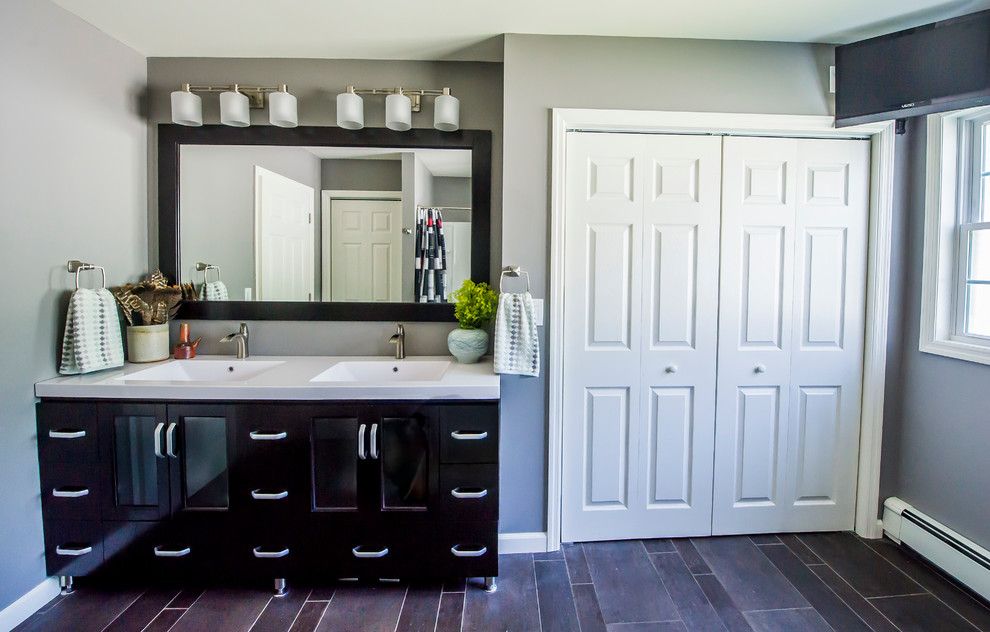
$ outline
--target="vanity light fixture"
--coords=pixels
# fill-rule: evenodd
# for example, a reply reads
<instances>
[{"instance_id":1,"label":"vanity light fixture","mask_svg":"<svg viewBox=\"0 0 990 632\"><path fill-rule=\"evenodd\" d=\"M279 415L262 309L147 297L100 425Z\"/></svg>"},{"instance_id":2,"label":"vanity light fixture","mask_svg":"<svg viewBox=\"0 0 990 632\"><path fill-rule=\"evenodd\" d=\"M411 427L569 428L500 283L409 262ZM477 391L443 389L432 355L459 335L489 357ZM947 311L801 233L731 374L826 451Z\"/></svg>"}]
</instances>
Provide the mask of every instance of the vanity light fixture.
<instances>
[{"instance_id":1,"label":"vanity light fixture","mask_svg":"<svg viewBox=\"0 0 990 632\"><path fill-rule=\"evenodd\" d=\"M459 100L450 94L450 88L434 89L405 89L400 87L383 89L375 88L367 89L347 86L344 92L337 95L337 126L347 129L356 130L364 128L363 98L359 95L385 95L385 124L387 128L397 131L406 131L411 129L411 113L421 111L423 97L435 97L434 128L441 131L457 131L459 127Z\"/></svg>"},{"instance_id":2,"label":"vanity light fixture","mask_svg":"<svg viewBox=\"0 0 990 632\"><path fill-rule=\"evenodd\" d=\"M267 100L269 108L269 119L272 125L283 127L296 127L298 123L297 97L289 93L285 84L274 86L246 86L234 83L229 85L200 85L182 84L180 89L171 93L172 117L173 123L189 126L202 126L202 101L196 93L220 93L220 103L221 123L236 127L246 127L250 125L250 109L264 108Z\"/></svg>"}]
</instances>

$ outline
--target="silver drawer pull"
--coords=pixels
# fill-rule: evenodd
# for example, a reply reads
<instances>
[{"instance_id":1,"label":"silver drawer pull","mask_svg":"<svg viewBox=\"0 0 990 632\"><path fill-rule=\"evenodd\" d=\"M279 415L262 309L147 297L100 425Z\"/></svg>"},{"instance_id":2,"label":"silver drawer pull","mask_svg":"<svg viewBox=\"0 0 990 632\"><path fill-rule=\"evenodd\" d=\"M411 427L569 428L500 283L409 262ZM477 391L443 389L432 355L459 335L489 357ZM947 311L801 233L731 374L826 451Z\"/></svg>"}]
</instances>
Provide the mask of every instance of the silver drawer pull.
<instances>
[{"instance_id":1,"label":"silver drawer pull","mask_svg":"<svg viewBox=\"0 0 990 632\"><path fill-rule=\"evenodd\" d=\"M48 435L50 438L61 439L78 439L86 437L86 430L80 430L63 429L59 430L49 430Z\"/></svg>"},{"instance_id":2,"label":"silver drawer pull","mask_svg":"<svg viewBox=\"0 0 990 632\"><path fill-rule=\"evenodd\" d=\"M288 491L284 490L276 492L265 492L260 489L251 490L251 497L257 500L278 500L285 499L288 495Z\"/></svg>"},{"instance_id":3,"label":"silver drawer pull","mask_svg":"<svg viewBox=\"0 0 990 632\"><path fill-rule=\"evenodd\" d=\"M283 431L277 432L273 432L253 431L248 434L252 440L261 441L277 441L287 439L287 432Z\"/></svg>"},{"instance_id":4,"label":"silver drawer pull","mask_svg":"<svg viewBox=\"0 0 990 632\"><path fill-rule=\"evenodd\" d=\"M489 490L485 489L478 489L475 491L465 491L459 487L451 490L451 494L454 498L461 499L478 499L486 497ZM469 490L473 488L465 488Z\"/></svg>"},{"instance_id":5,"label":"silver drawer pull","mask_svg":"<svg viewBox=\"0 0 990 632\"><path fill-rule=\"evenodd\" d=\"M376 551L362 551L360 546L352 548L352 552L354 557L362 559L377 558L383 558L389 554L389 549L386 547Z\"/></svg>"},{"instance_id":6,"label":"silver drawer pull","mask_svg":"<svg viewBox=\"0 0 990 632\"><path fill-rule=\"evenodd\" d=\"M464 550L460 548L463 545L455 545L450 548L452 554L456 557L467 558L471 558L484 556L487 552L487 547L483 546L479 548Z\"/></svg>"},{"instance_id":7,"label":"silver drawer pull","mask_svg":"<svg viewBox=\"0 0 990 632\"><path fill-rule=\"evenodd\" d=\"M286 557L289 553L289 548L285 548L277 551L266 551L262 550L262 547L253 547L253 556L260 559L269 559Z\"/></svg>"},{"instance_id":8,"label":"silver drawer pull","mask_svg":"<svg viewBox=\"0 0 990 632\"><path fill-rule=\"evenodd\" d=\"M488 437L488 431L476 432L467 432L458 430L451 432L451 437L456 440L482 440Z\"/></svg>"},{"instance_id":9,"label":"silver drawer pull","mask_svg":"<svg viewBox=\"0 0 990 632\"><path fill-rule=\"evenodd\" d=\"M52 490L52 496L58 498L77 498L87 496L90 492L89 488L73 489L64 489L56 488Z\"/></svg>"},{"instance_id":10,"label":"silver drawer pull","mask_svg":"<svg viewBox=\"0 0 990 632\"><path fill-rule=\"evenodd\" d=\"M56 554L62 556L69 556L73 557L85 555L92 552L92 546L66 547L58 546L56 548Z\"/></svg>"},{"instance_id":11,"label":"silver drawer pull","mask_svg":"<svg viewBox=\"0 0 990 632\"><path fill-rule=\"evenodd\" d=\"M191 552L191 548L187 547L180 549L164 549L157 545L154 549L154 553L156 557L173 558L188 556Z\"/></svg>"}]
</instances>

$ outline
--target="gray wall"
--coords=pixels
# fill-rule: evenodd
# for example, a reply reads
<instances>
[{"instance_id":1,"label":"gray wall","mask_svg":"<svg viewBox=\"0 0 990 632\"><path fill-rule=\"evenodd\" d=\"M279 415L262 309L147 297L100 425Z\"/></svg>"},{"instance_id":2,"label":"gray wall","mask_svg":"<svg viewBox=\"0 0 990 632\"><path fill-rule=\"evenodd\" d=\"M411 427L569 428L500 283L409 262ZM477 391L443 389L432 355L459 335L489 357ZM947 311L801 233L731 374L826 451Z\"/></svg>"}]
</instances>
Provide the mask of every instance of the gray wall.
<instances>
[{"instance_id":1,"label":"gray wall","mask_svg":"<svg viewBox=\"0 0 990 632\"><path fill-rule=\"evenodd\" d=\"M106 266L113 284L132 280L145 271L147 259L146 192L146 123L138 106L146 80L145 58L46 0L8 0L0 4L0 83L14 91L0 101L0 188L3 192L0 268L4 270L3 326L0 331L0 422L3 432L0 454L0 610L45 578L34 408L33 383L57 375L56 357L72 278L64 267L67 260L78 258Z\"/></svg>"},{"instance_id":2,"label":"gray wall","mask_svg":"<svg viewBox=\"0 0 990 632\"><path fill-rule=\"evenodd\" d=\"M990 547L990 470L987 466L987 449L990 444L990 392L990 366L924 353L918 350L924 229L926 130L924 119L912 119L906 136L898 140L898 193L902 202L895 206L895 239L904 245L891 265L896 275L892 282L892 325L884 426L881 498L896 495L985 547Z\"/></svg>"},{"instance_id":3,"label":"gray wall","mask_svg":"<svg viewBox=\"0 0 990 632\"><path fill-rule=\"evenodd\" d=\"M200 284L204 274L195 270L196 263L202 261L220 266L220 273L232 300L243 300L245 288L255 288L255 166L259 166L311 187L314 191L314 218L316 270L315 285L316 297L320 286L320 246L319 219L321 180L321 160L304 148L288 147L237 147L190 145L181 149L180 199L181 271L183 278ZM216 278L211 270L210 279Z\"/></svg>"},{"instance_id":4,"label":"gray wall","mask_svg":"<svg viewBox=\"0 0 990 632\"><path fill-rule=\"evenodd\" d=\"M832 57L832 47L823 45L722 41L600 37L505 35L504 82L502 264L520 265L530 273L534 297L545 298L548 288L549 123L551 107L742 112L826 115L831 113L827 92L827 67ZM502 442L512 449L502 452L502 529L506 531L541 531L544 524L546 479L546 375L539 378L502 377Z\"/></svg>"},{"instance_id":5,"label":"gray wall","mask_svg":"<svg viewBox=\"0 0 990 632\"><path fill-rule=\"evenodd\" d=\"M447 206L472 207L472 182L470 177L455 177L441 176L434 178L433 187L433 198L432 203L439 206ZM468 221L469 215L459 215L455 212L447 212L444 216L445 221L455 217L462 217Z\"/></svg>"},{"instance_id":6,"label":"gray wall","mask_svg":"<svg viewBox=\"0 0 990 632\"><path fill-rule=\"evenodd\" d=\"M322 162L322 190L335 190L394 191L401 191L402 185L401 160L325 159Z\"/></svg>"}]
</instances>

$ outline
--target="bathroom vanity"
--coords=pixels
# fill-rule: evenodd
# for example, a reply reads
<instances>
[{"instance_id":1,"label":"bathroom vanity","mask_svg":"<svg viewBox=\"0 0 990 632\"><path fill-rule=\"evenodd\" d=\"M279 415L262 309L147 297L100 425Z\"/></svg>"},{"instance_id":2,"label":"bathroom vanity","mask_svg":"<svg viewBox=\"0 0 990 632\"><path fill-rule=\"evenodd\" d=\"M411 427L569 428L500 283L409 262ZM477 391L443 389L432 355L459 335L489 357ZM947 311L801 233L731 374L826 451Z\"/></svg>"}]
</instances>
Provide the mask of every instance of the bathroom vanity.
<instances>
[{"instance_id":1,"label":"bathroom vanity","mask_svg":"<svg viewBox=\"0 0 990 632\"><path fill-rule=\"evenodd\" d=\"M284 592L286 578L431 579L484 576L491 588L498 573L499 381L490 364L459 365L446 358L344 358L310 357L232 359L209 357L135 366L96 375L58 378L36 384L39 452L47 570L71 590L72 577L94 574L275 581L276 594Z\"/></svg>"}]
</instances>

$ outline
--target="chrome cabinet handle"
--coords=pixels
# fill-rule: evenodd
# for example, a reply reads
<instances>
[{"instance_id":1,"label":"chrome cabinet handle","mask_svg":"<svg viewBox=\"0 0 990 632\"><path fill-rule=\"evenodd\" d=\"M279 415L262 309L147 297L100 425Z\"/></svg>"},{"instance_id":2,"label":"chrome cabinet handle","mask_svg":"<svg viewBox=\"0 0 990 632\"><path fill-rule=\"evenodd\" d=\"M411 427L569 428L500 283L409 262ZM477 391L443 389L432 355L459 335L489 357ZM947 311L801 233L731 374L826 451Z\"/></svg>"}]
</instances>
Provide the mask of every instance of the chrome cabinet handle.
<instances>
[{"instance_id":1,"label":"chrome cabinet handle","mask_svg":"<svg viewBox=\"0 0 990 632\"><path fill-rule=\"evenodd\" d=\"M264 492L260 489L251 490L251 497L257 500L278 500L285 499L288 495L288 491L284 490L276 492Z\"/></svg>"},{"instance_id":2,"label":"chrome cabinet handle","mask_svg":"<svg viewBox=\"0 0 990 632\"><path fill-rule=\"evenodd\" d=\"M451 437L456 440L482 440L488 437L488 431L478 432L468 432L457 430L452 432L451 433Z\"/></svg>"},{"instance_id":3,"label":"chrome cabinet handle","mask_svg":"<svg viewBox=\"0 0 990 632\"><path fill-rule=\"evenodd\" d=\"M249 437L253 440L258 441L277 441L287 439L287 432L283 431L277 432L271 432L253 431L249 433Z\"/></svg>"},{"instance_id":4,"label":"chrome cabinet handle","mask_svg":"<svg viewBox=\"0 0 990 632\"><path fill-rule=\"evenodd\" d=\"M767 371L767 367L765 365L761 364L757 364L754 368L754 373L761 374L766 372Z\"/></svg>"},{"instance_id":5,"label":"chrome cabinet handle","mask_svg":"<svg viewBox=\"0 0 990 632\"><path fill-rule=\"evenodd\" d=\"M382 558L388 555L389 551L387 547L381 549L377 551L364 551L360 550L360 546L352 548L352 552L355 557L361 559Z\"/></svg>"},{"instance_id":6,"label":"chrome cabinet handle","mask_svg":"<svg viewBox=\"0 0 990 632\"><path fill-rule=\"evenodd\" d=\"M462 488L458 487L451 490L451 494L454 498L461 499L478 499L483 498L488 495L488 490L483 488L476 491L462 491Z\"/></svg>"},{"instance_id":7,"label":"chrome cabinet handle","mask_svg":"<svg viewBox=\"0 0 990 632\"><path fill-rule=\"evenodd\" d=\"M166 452L169 457L177 458L177 454L175 452L175 432L177 425L175 422L170 423L166 432Z\"/></svg>"},{"instance_id":8,"label":"chrome cabinet handle","mask_svg":"<svg viewBox=\"0 0 990 632\"><path fill-rule=\"evenodd\" d=\"M85 555L92 552L92 546L68 547L56 546L56 554L62 556L68 556L75 557Z\"/></svg>"},{"instance_id":9,"label":"chrome cabinet handle","mask_svg":"<svg viewBox=\"0 0 990 632\"><path fill-rule=\"evenodd\" d=\"M183 557L189 555L191 552L191 548L187 547L180 549L172 550L168 549L164 549L160 546L154 546L154 555L158 557L171 558Z\"/></svg>"},{"instance_id":10,"label":"chrome cabinet handle","mask_svg":"<svg viewBox=\"0 0 990 632\"><path fill-rule=\"evenodd\" d=\"M77 498L87 496L90 492L89 488L73 489L66 489L54 488L52 491L52 496L58 498Z\"/></svg>"},{"instance_id":11,"label":"chrome cabinet handle","mask_svg":"<svg viewBox=\"0 0 990 632\"><path fill-rule=\"evenodd\" d=\"M358 458L362 460L366 460L365 443L365 439L366 425L364 424L359 425L357 445Z\"/></svg>"},{"instance_id":12,"label":"chrome cabinet handle","mask_svg":"<svg viewBox=\"0 0 990 632\"><path fill-rule=\"evenodd\" d=\"M456 557L467 558L471 558L484 556L487 552L487 547L483 546L477 549L469 549L465 550L460 548L462 545L458 544L451 547L451 553Z\"/></svg>"},{"instance_id":13,"label":"chrome cabinet handle","mask_svg":"<svg viewBox=\"0 0 990 632\"><path fill-rule=\"evenodd\" d=\"M377 442L378 424L376 423L372 425L371 430L369 443L370 447L370 459L378 459L379 457Z\"/></svg>"},{"instance_id":14,"label":"chrome cabinet handle","mask_svg":"<svg viewBox=\"0 0 990 632\"><path fill-rule=\"evenodd\" d=\"M78 430L63 429L59 430L49 430L48 435L50 438L61 439L78 439L86 437L86 430Z\"/></svg>"},{"instance_id":15,"label":"chrome cabinet handle","mask_svg":"<svg viewBox=\"0 0 990 632\"><path fill-rule=\"evenodd\" d=\"M268 559L281 558L287 556L289 553L289 548L285 548L277 551L265 551L260 547L253 547L253 556L260 559Z\"/></svg>"},{"instance_id":16,"label":"chrome cabinet handle","mask_svg":"<svg viewBox=\"0 0 990 632\"><path fill-rule=\"evenodd\" d=\"M165 458L165 456L162 452L162 441L161 439L162 431L165 425L163 422L159 422L156 426L154 433L154 449L156 457L161 458Z\"/></svg>"}]
</instances>

